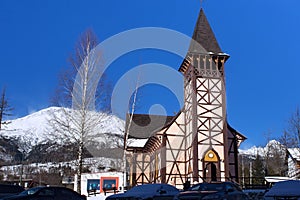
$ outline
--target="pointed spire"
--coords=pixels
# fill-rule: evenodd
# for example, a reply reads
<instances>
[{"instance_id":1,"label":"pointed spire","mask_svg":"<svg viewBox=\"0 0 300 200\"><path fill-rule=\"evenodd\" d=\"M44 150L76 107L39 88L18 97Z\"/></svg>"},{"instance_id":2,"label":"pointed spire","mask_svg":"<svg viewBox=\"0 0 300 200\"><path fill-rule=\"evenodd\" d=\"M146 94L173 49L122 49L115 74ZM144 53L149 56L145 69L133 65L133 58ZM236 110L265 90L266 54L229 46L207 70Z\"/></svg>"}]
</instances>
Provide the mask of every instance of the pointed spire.
<instances>
[{"instance_id":1,"label":"pointed spire","mask_svg":"<svg viewBox=\"0 0 300 200\"><path fill-rule=\"evenodd\" d=\"M189 49L189 51L194 52L205 53L210 52L217 53L221 53L222 51L219 45L211 28L202 8L201 7L200 11L194 30L194 32L192 38L202 46L204 48L198 48L200 47L192 42L191 43Z\"/></svg>"}]
</instances>

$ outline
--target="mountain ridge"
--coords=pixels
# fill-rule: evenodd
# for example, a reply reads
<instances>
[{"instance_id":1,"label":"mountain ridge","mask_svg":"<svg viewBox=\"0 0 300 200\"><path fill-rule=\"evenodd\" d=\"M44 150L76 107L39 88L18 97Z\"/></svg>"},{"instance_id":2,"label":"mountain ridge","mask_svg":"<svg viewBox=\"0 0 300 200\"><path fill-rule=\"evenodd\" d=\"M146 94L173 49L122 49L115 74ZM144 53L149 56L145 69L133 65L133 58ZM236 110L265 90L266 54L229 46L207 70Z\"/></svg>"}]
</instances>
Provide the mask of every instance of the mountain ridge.
<instances>
[{"instance_id":1,"label":"mountain ridge","mask_svg":"<svg viewBox=\"0 0 300 200\"><path fill-rule=\"evenodd\" d=\"M268 148L273 147L277 148L278 150L281 145L280 142L279 142L276 140L270 140L264 147L262 146L257 146L255 145L247 149L239 149L239 154L251 156L255 156L254 157L258 154L260 156L264 156L268 150Z\"/></svg>"},{"instance_id":2,"label":"mountain ridge","mask_svg":"<svg viewBox=\"0 0 300 200\"><path fill-rule=\"evenodd\" d=\"M47 137L47 133L52 130L49 123L48 123L52 116L52 112L61 115L61 107L49 107L30 114L26 116L11 120L9 124L3 125L3 130L0 131L1 136L9 139L13 139L18 141L20 146L19 151L23 152L28 153L32 150L30 147L47 143L50 137ZM94 139L101 143L104 136L103 134L108 135L106 134L118 135L121 139L124 132L125 122L117 116L101 113L105 116L97 126L97 130L100 130L100 134L99 139ZM257 146L253 146L248 149L239 149L239 154L246 155L254 157L258 154L262 156L266 155L267 147L273 145L281 145L277 140L271 140L265 147ZM8 156L4 155L0 155L0 159L3 158L8 159ZM101 144L107 147L112 144L109 141L108 144ZM98 137L99 133L95 134L95 138Z\"/></svg>"},{"instance_id":3,"label":"mountain ridge","mask_svg":"<svg viewBox=\"0 0 300 200\"><path fill-rule=\"evenodd\" d=\"M8 162L11 160L20 162L20 160L34 158L35 162L40 157L46 157L50 154L58 154L59 152L69 154L74 157L73 152L76 152L74 144L70 144L70 139L65 136L61 136L49 122L56 116L63 118L64 114L63 112L69 112L71 109L58 107L49 107L30 114L26 116L12 120L9 120L10 123L4 125L2 130L0 132L0 161L4 162ZM124 132L125 122L117 116L104 113L93 112L92 114L101 117L93 129L97 131L87 136L93 138L91 139L93 148L97 147L102 148L117 148L118 143L122 144L121 140ZM97 152L97 149L89 149L92 151Z\"/></svg>"}]
</instances>

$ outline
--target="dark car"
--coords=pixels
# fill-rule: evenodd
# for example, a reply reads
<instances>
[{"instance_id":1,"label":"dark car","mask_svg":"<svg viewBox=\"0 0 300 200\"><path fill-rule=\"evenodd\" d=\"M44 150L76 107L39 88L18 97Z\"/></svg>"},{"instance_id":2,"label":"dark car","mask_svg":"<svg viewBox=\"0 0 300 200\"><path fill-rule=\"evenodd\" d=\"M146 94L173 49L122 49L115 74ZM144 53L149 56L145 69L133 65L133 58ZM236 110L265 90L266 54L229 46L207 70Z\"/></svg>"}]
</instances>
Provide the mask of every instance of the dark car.
<instances>
[{"instance_id":1,"label":"dark car","mask_svg":"<svg viewBox=\"0 0 300 200\"><path fill-rule=\"evenodd\" d=\"M248 197L241 189L237 184L230 182L216 182L212 183L200 183L195 185L191 187L186 191L180 193L173 199L176 200L197 200L201 199L205 200L212 199L219 200L223 199L230 200L248 200Z\"/></svg>"},{"instance_id":2,"label":"dark car","mask_svg":"<svg viewBox=\"0 0 300 200\"><path fill-rule=\"evenodd\" d=\"M24 188L18 185L1 184L0 184L0 198L2 197L9 196L13 195L18 194L23 191L24 191Z\"/></svg>"},{"instance_id":3,"label":"dark car","mask_svg":"<svg viewBox=\"0 0 300 200\"><path fill-rule=\"evenodd\" d=\"M121 193L112 195L106 198L106 200L172 200L174 196L178 194L179 190L175 187L171 185L165 184L143 184L145 185L140 185L136 186L129 190L125 193Z\"/></svg>"},{"instance_id":4,"label":"dark car","mask_svg":"<svg viewBox=\"0 0 300 200\"><path fill-rule=\"evenodd\" d=\"M264 198L264 199L268 200L279 199L291 199L296 200L300 199L300 180L289 180L285 181L276 182L274 186L270 188L270 190L265 193Z\"/></svg>"},{"instance_id":5,"label":"dark car","mask_svg":"<svg viewBox=\"0 0 300 200\"><path fill-rule=\"evenodd\" d=\"M250 200L264 200L264 195L266 192L266 190L262 189L251 189L247 190L243 190L244 193L247 194L247 195L249 199Z\"/></svg>"},{"instance_id":6,"label":"dark car","mask_svg":"<svg viewBox=\"0 0 300 200\"><path fill-rule=\"evenodd\" d=\"M86 196L81 195L74 191L70 189L62 187L36 187L24 191L16 195L1 198L1 199L6 200L86 200Z\"/></svg>"}]
</instances>

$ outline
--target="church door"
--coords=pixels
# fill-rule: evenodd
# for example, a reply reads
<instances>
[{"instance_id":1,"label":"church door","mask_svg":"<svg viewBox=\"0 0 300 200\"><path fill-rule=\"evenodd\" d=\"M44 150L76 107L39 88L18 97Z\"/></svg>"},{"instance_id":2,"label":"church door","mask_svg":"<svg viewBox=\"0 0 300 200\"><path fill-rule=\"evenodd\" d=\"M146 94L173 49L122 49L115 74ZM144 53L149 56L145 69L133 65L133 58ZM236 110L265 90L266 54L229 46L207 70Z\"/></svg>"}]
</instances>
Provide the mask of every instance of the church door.
<instances>
[{"instance_id":1,"label":"church door","mask_svg":"<svg viewBox=\"0 0 300 200\"><path fill-rule=\"evenodd\" d=\"M217 181L217 168L215 164L216 163L210 162L206 164L205 170L206 174L205 172L205 177L206 181Z\"/></svg>"},{"instance_id":2,"label":"church door","mask_svg":"<svg viewBox=\"0 0 300 200\"><path fill-rule=\"evenodd\" d=\"M220 181L220 160L218 154L213 150L209 150L205 155L203 161L203 177L207 182L214 181Z\"/></svg>"}]
</instances>

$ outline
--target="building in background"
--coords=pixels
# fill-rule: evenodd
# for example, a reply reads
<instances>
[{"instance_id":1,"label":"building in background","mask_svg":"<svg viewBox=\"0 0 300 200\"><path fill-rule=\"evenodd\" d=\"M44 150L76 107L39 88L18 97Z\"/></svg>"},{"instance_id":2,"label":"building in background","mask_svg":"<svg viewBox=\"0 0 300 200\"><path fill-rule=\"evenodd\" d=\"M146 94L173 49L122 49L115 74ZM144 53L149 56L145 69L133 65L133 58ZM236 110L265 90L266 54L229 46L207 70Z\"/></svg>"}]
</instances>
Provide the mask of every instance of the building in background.
<instances>
[{"instance_id":1,"label":"building in background","mask_svg":"<svg viewBox=\"0 0 300 200\"><path fill-rule=\"evenodd\" d=\"M123 184L123 173L121 172L101 172L99 173L88 173L82 174L81 179L81 194L88 196L94 193L94 192L98 194L100 193L104 193L104 189L110 192L113 192L115 187L116 191L120 191ZM75 180L74 190L76 191L77 186Z\"/></svg>"},{"instance_id":2,"label":"building in background","mask_svg":"<svg viewBox=\"0 0 300 200\"><path fill-rule=\"evenodd\" d=\"M298 148L288 148L288 155L289 153L288 160L288 175L290 178L299 179L300 177L300 149Z\"/></svg>"}]
</instances>

